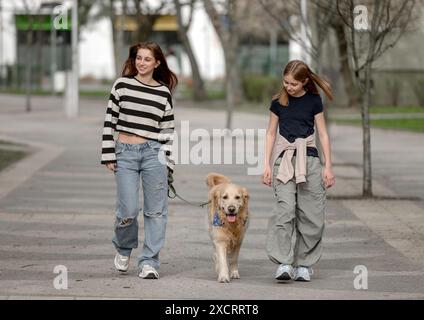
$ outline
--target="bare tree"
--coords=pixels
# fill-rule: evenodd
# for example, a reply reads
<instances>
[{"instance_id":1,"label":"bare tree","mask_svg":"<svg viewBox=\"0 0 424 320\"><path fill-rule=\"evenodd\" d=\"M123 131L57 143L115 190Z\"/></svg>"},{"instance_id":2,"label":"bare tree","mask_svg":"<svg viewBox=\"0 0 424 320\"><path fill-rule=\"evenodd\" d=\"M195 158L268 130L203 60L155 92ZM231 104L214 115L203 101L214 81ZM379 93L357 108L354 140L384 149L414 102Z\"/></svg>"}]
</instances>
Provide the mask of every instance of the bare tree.
<instances>
[{"instance_id":1,"label":"bare tree","mask_svg":"<svg viewBox=\"0 0 424 320\"><path fill-rule=\"evenodd\" d=\"M116 75L120 76L122 71L123 60L125 59L122 55L122 49L125 45L125 29L126 19L128 7L128 0L121 0L121 14L119 18L119 23L120 24L116 25L112 22L113 28L114 45L115 67ZM115 19L112 20L115 21Z\"/></svg>"},{"instance_id":2,"label":"bare tree","mask_svg":"<svg viewBox=\"0 0 424 320\"><path fill-rule=\"evenodd\" d=\"M366 6L357 7L354 0L337 0L337 9L339 14L345 25L345 31L353 73L356 85L362 94L361 109L363 133L363 197L372 197L371 143L369 113L371 81L373 72L372 66L374 62L384 53L396 44L414 20L413 13L417 3L416 0L393 1L389 0L378 0L365 2ZM371 12L370 21L368 21L368 12Z\"/></svg>"},{"instance_id":3,"label":"bare tree","mask_svg":"<svg viewBox=\"0 0 424 320\"><path fill-rule=\"evenodd\" d=\"M124 32L127 13L128 15L128 4L129 0L79 0L79 9L80 25L84 26L101 18L106 17L110 19L112 30L112 41L116 75L119 76L122 68L122 56L121 51L124 46ZM93 12L92 9L94 6L98 9Z\"/></svg>"},{"instance_id":4,"label":"bare tree","mask_svg":"<svg viewBox=\"0 0 424 320\"><path fill-rule=\"evenodd\" d=\"M186 52L190 62L193 80L193 86L194 92L193 96L194 100L198 101L206 99L206 92L204 86L204 82L200 74L199 68L189 39L187 34L190 27L194 11L194 7L196 0L190 0L187 4L183 4L180 0L174 0L174 3L176 11L178 26L178 35L181 42ZM182 9L183 5L189 5L189 18L187 23L183 23L182 13Z\"/></svg>"},{"instance_id":5,"label":"bare tree","mask_svg":"<svg viewBox=\"0 0 424 320\"><path fill-rule=\"evenodd\" d=\"M322 47L324 42L328 36L329 26L335 15L335 5L330 1L324 6L320 5L321 1L315 0L309 1L310 8L305 15L301 7L301 1L297 0L289 0L280 2L269 0L259 0L262 9L277 25L285 37L299 44L302 48L311 58L314 64L314 68L320 74ZM308 26L304 34L299 33L302 24Z\"/></svg>"},{"instance_id":6,"label":"bare tree","mask_svg":"<svg viewBox=\"0 0 424 320\"><path fill-rule=\"evenodd\" d=\"M113 53L114 53L115 69L116 75L119 76L122 68L121 50L124 46L124 30L125 20L127 12L127 0L110 0L104 1L101 5L101 9L98 15L102 15L107 16L110 18L112 29ZM117 12L119 4L121 11L119 16Z\"/></svg>"},{"instance_id":7,"label":"bare tree","mask_svg":"<svg viewBox=\"0 0 424 320\"><path fill-rule=\"evenodd\" d=\"M94 20L100 17L105 16L110 18L112 25L112 37L114 45L115 69L117 74L120 73L122 63L121 50L124 45L124 31L126 23L129 20L136 25L136 30L131 35L131 42L134 43L147 41L151 36L155 22L163 12L171 10L173 0L162 0L158 1L138 0L83 0L89 7L94 2L98 4L100 9L97 13L90 18Z\"/></svg>"},{"instance_id":8,"label":"bare tree","mask_svg":"<svg viewBox=\"0 0 424 320\"><path fill-rule=\"evenodd\" d=\"M339 70L342 77L346 96L347 98L347 106L352 109L358 109L358 102L360 98L358 90L355 84L354 79L353 72L350 65L350 60L348 44L345 33L345 28L343 22L339 19L334 19L331 23L332 28L334 31L337 42L337 46L340 66Z\"/></svg>"},{"instance_id":9,"label":"bare tree","mask_svg":"<svg viewBox=\"0 0 424 320\"><path fill-rule=\"evenodd\" d=\"M205 9L216 31L222 45L224 54L226 78L226 95L227 113L226 128L230 129L231 128L234 105L240 103L244 100L244 94L242 89L240 71L238 63L238 55L240 47L239 31L239 27L237 19L237 12L238 0L229 0L221 1L203 0Z\"/></svg>"},{"instance_id":10,"label":"bare tree","mask_svg":"<svg viewBox=\"0 0 424 320\"><path fill-rule=\"evenodd\" d=\"M135 33L135 37L134 42L143 42L148 40L153 30L153 27L155 22L159 16L161 14L172 7L172 0L161 0L157 1L139 0L134 0L130 1L126 0L128 1L128 8L129 12L135 14L135 22L137 25L137 29ZM155 7L153 3L157 4Z\"/></svg>"},{"instance_id":11,"label":"bare tree","mask_svg":"<svg viewBox=\"0 0 424 320\"><path fill-rule=\"evenodd\" d=\"M258 0L267 15L275 21L285 36L299 44L310 56L313 63L313 67L318 73L322 72L321 68L322 48L324 42L329 35L331 29L334 30L336 39L340 65L340 73L343 79L344 87L348 101L347 103L349 107L354 108L357 106L358 96L358 91L354 83L352 71L350 67L347 42L344 30L344 24L338 13L337 9L336 2L332 0L309 0L308 3L309 8L306 17L302 16L299 0L290 0L282 2L277 2L270 0ZM311 31L306 33L306 40L299 36L299 23L307 23L310 27ZM299 19L292 19L295 15Z\"/></svg>"}]
</instances>

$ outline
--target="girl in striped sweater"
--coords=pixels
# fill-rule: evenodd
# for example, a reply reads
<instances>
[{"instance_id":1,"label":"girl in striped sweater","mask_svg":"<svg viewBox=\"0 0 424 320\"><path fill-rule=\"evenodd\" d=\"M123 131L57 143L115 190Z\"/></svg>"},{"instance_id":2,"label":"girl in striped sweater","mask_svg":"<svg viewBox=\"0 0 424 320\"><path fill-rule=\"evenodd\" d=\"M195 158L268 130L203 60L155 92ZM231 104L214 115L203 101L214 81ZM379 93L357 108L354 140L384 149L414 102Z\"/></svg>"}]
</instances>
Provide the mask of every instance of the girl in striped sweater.
<instances>
[{"instance_id":1,"label":"girl in striped sweater","mask_svg":"<svg viewBox=\"0 0 424 320\"><path fill-rule=\"evenodd\" d=\"M168 172L173 170L174 164L171 151L174 127L174 116L171 92L177 84L177 77L169 68L161 48L153 41L132 46L129 51L129 56L124 65L122 76L116 80L112 88L107 108L103 131L101 163L114 172L117 185L116 218L114 228L115 232L113 243L117 251L114 262L116 269L123 272L127 271L132 250L138 247L138 223L140 178L143 188L144 241L142 250L138 259L139 277L147 279L156 279L160 276L157 271L160 265L159 254L164 242L167 218Z\"/></svg>"}]
</instances>

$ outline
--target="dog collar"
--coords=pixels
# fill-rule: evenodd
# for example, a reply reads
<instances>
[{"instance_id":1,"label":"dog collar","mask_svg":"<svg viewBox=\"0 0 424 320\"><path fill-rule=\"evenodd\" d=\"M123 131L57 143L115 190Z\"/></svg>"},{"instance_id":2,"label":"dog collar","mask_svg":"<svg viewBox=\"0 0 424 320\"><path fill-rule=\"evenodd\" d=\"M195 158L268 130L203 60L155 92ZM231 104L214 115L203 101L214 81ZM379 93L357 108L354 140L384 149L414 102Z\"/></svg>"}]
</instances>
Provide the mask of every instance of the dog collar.
<instances>
[{"instance_id":1,"label":"dog collar","mask_svg":"<svg viewBox=\"0 0 424 320\"><path fill-rule=\"evenodd\" d=\"M215 211L212 224L214 225L212 226L220 226L224 225L224 224L219 217L218 212L219 211Z\"/></svg>"}]
</instances>

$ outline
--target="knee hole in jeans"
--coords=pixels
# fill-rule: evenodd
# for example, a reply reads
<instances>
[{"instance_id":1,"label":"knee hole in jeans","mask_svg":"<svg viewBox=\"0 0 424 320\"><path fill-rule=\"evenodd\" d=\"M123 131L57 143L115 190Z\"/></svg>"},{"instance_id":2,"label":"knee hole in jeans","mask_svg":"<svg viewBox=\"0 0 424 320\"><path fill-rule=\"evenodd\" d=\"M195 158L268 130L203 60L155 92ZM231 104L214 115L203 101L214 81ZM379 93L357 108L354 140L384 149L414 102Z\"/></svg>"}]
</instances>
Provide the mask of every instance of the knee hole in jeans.
<instances>
[{"instance_id":1,"label":"knee hole in jeans","mask_svg":"<svg viewBox=\"0 0 424 320\"><path fill-rule=\"evenodd\" d=\"M119 223L120 228L121 227L125 227L128 226L132 224L134 219L132 218L124 218L126 219L121 219Z\"/></svg>"},{"instance_id":2,"label":"knee hole in jeans","mask_svg":"<svg viewBox=\"0 0 424 320\"><path fill-rule=\"evenodd\" d=\"M165 213L162 211L152 211L150 212L144 212L144 214L146 217L153 218L161 218L165 216Z\"/></svg>"}]
</instances>

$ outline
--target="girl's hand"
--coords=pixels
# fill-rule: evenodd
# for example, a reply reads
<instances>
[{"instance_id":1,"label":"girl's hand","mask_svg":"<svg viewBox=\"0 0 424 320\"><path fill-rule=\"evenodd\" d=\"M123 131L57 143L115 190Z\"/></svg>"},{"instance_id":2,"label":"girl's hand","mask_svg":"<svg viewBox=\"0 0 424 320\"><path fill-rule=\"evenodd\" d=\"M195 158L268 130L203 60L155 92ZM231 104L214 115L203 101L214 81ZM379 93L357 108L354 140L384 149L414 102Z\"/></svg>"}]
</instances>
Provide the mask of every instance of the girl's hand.
<instances>
[{"instance_id":1,"label":"girl's hand","mask_svg":"<svg viewBox=\"0 0 424 320\"><path fill-rule=\"evenodd\" d=\"M323 178L325 185L326 188L328 188L332 187L335 183L335 177L334 175L331 167L324 167L323 174Z\"/></svg>"},{"instance_id":2,"label":"girl's hand","mask_svg":"<svg viewBox=\"0 0 424 320\"><path fill-rule=\"evenodd\" d=\"M106 165L107 169L108 169L114 172L116 171L116 163L107 163Z\"/></svg>"},{"instance_id":3,"label":"girl's hand","mask_svg":"<svg viewBox=\"0 0 424 320\"><path fill-rule=\"evenodd\" d=\"M271 187L271 171L270 166L266 166L264 170L264 173L262 179L263 184L264 184Z\"/></svg>"}]
</instances>

